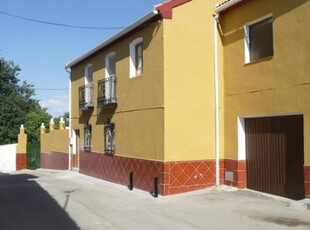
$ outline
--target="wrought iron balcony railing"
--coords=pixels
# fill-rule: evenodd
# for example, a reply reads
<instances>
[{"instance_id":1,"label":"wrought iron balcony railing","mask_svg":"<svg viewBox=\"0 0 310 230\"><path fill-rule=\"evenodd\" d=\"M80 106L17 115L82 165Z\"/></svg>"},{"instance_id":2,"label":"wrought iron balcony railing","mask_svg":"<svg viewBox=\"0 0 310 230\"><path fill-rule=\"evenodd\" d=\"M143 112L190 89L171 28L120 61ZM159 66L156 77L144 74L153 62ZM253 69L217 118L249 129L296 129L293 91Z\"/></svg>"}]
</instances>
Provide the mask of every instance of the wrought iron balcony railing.
<instances>
[{"instance_id":1,"label":"wrought iron balcony railing","mask_svg":"<svg viewBox=\"0 0 310 230\"><path fill-rule=\"evenodd\" d=\"M92 109L93 107L93 84L87 84L80 87L79 88L79 110L83 110Z\"/></svg>"},{"instance_id":2,"label":"wrought iron balcony railing","mask_svg":"<svg viewBox=\"0 0 310 230\"><path fill-rule=\"evenodd\" d=\"M100 108L107 106L117 106L116 89L116 78L115 76L111 76L107 78L99 81L98 82L98 90L97 107Z\"/></svg>"}]
</instances>

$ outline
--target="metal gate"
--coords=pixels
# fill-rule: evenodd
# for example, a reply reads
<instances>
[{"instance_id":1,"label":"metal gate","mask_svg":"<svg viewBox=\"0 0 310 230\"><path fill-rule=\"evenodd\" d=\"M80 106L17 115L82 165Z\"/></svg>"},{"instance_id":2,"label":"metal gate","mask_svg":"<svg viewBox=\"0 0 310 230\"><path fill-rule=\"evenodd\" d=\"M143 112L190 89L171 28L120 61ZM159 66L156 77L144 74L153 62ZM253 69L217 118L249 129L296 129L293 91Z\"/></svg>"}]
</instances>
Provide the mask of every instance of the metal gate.
<instances>
[{"instance_id":1,"label":"metal gate","mask_svg":"<svg viewBox=\"0 0 310 230\"><path fill-rule=\"evenodd\" d=\"M27 169L35 169L40 168L40 143L38 144L31 144L27 143L27 147L26 166Z\"/></svg>"},{"instance_id":2,"label":"metal gate","mask_svg":"<svg viewBox=\"0 0 310 230\"><path fill-rule=\"evenodd\" d=\"M246 119L246 156L247 178L247 187L254 190L277 195L297 200L305 198L303 169L304 161L304 148L303 125L303 115L297 115L295 116L267 117L257 118L250 118Z\"/></svg>"}]
</instances>

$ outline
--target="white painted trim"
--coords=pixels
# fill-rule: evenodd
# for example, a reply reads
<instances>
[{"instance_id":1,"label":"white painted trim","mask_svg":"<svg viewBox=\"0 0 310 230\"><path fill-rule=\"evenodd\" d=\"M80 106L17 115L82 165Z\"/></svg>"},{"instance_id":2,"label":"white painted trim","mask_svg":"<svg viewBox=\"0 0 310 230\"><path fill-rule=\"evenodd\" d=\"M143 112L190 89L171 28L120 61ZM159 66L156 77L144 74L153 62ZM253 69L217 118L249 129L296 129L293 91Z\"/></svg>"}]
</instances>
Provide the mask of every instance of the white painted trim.
<instances>
[{"instance_id":1,"label":"white painted trim","mask_svg":"<svg viewBox=\"0 0 310 230\"><path fill-rule=\"evenodd\" d=\"M246 160L246 144L245 127L245 118L243 117L238 117L238 160Z\"/></svg>"},{"instance_id":2,"label":"white painted trim","mask_svg":"<svg viewBox=\"0 0 310 230\"><path fill-rule=\"evenodd\" d=\"M245 60L245 64L247 64L251 62L250 59L250 45L249 28L250 26L261 21L274 16L272 15L274 14L270 13L266 15L252 21L245 24L244 27L244 42Z\"/></svg>"},{"instance_id":3,"label":"white painted trim","mask_svg":"<svg viewBox=\"0 0 310 230\"><path fill-rule=\"evenodd\" d=\"M76 145L76 130L74 130L76 129L72 130L72 140L71 138L72 142L71 144L72 146L72 153L74 156L77 152Z\"/></svg>"},{"instance_id":4,"label":"white painted trim","mask_svg":"<svg viewBox=\"0 0 310 230\"><path fill-rule=\"evenodd\" d=\"M130 72L129 77L132 78L136 76L136 68L135 63L136 57L135 50L135 46L139 43L143 42L143 38L141 37L135 39L130 43L129 48L130 59L129 57Z\"/></svg>"},{"instance_id":5,"label":"white painted trim","mask_svg":"<svg viewBox=\"0 0 310 230\"><path fill-rule=\"evenodd\" d=\"M147 21L157 15L158 15L158 11L154 10L153 10L146 15L127 27L123 30L118 33L109 39L95 47L81 56L65 64L65 68L68 69L87 58L101 49L107 46L118 39L119 38L125 35L136 28L140 26Z\"/></svg>"},{"instance_id":6,"label":"white painted trim","mask_svg":"<svg viewBox=\"0 0 310 230\"><path fill-rule=\"evenodd\" d=\"M113 51L111 52L110 53L106 55L105 60L105 78L106 78L110 77L108 69L110 60L109 61L110 57L115 56L116 56L116 52Z\"/></svg>"}]
</instances>

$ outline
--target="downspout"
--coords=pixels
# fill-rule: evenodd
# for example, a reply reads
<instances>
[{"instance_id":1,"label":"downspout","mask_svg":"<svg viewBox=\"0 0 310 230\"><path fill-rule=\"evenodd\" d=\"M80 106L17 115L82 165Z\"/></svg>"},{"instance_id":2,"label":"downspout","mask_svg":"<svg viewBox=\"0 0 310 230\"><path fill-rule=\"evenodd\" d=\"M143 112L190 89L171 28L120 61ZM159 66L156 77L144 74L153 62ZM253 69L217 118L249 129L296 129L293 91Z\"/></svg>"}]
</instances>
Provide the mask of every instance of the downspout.
<instances>
[{"instance_id":1,"label":"downspout","mask_svg":"<svg viewBox=\"0 0 310 230\"><path fill-rule=\"evenodd\" d=\"M218 49L217 36L218 32L217 25L217 19L219 18L219 14L217 13L214 17L214 78L215 84L214 82L215 92L215 141L216 161L216 186L220 186L220 175L219 177L220 172L219 145L219 93L218 74Z\"/></svg>"},{"instance_id":2,"label":"downspout","mask_svg":"<svg viewBox=\"0 0 310 230\"><path fill-rule=\"evenodd\" d=\"M72 153L71 148L72 144L71 123L71 73L66 67L65 69L67 73L68 71L69 75L69 144L68 149L69 153L68 153L69 155L68 170L72 170Z\"/></svg>"}]
</instances>

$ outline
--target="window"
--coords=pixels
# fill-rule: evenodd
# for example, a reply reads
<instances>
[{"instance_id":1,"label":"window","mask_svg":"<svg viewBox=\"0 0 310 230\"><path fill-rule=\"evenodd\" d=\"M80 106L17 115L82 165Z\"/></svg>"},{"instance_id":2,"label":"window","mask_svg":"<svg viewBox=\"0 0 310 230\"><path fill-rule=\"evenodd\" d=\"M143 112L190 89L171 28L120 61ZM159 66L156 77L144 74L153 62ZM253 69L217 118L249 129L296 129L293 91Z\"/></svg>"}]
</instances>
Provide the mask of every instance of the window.
<instances>
[{"instance_id":1,"label":"window","mask_svg":"<svg viewBox=\"0 0 310 230\"><path fill-rule=\"evenodd\" d=\"M85 80L84 93L84 97L82 93L82 98L80 99L84 100L84 107L89 107L93 106L93 66L94 65L90 64L85 67Z\"/></svg>"},{"instance_id":2,"label":"window","mask_svg":"<svg viewBox=\"0 0 310 230\"><path fill-rule=\"evenodd\" d=\"M108 54L105 59L106 70L105 73L105 78L114 77L115 77L116 71L116 53L114 52L112 52Z\"/></svg>"},{"instance_id":3,"label":"window","mask_svg":"<svg viewBox=\"0 0 310 230\"><path fill-rule=\"evenodd\" d=\"M143 43L140 43L135 46L135 53L136 53L135 57L135 61L136 75L141 75L143 72Z\"/></svg>"},{"instance_id":4,"label":"window","mask_svg":"<svg viewBox=\"0 0 310 230\"><path fill-rule=\"evenodd\" d=\"M130 78L140 75L143 73L143 39L141 38L137 38L130 43Z\"/></svg>"},{"instance_id":5,"label":"window","mask_svg":"<svg viewBox=\"0 0 310 230\"><path fill-rule=\"evenodd\" d=\"M92 130L92 126L87 122L84 126L84 151L91 151L91 142L92 134L91 136Z\"/></svg>"},{"instance_id":6,"label":"window","mask_svg":"<svg viewBox=\"0 0 310 230\"><path fill-rule=\"evenodd\" d=\"M94 65L90 64L86 66L85 69L85 82L86 86L88 84L92 84L93 82L93 66Z\"/></svg>"},{"instance_id":7,"label":"window","mask_svg":"<svg viewBox=\"0 0 310 230\"><path fill-rule=\"evenodd\" d=\"M98 96L97 101L98 105L97 106L98 108L102 108L105 106L116 106L117 102L116 95L116 53L114 52L110 52L105 58L105 79L99 80L98 83Z\"/></svg>"},{"instance_id":8,"label":"window","mask_svg":"<svg viewBox=\"0 0 310 230\"><path fill-rule=\"evenodd\" d=\"M273 56L274 52L273 47L273 28L272 24L273 20L272 15L268 15L249 23L245 25L245 62L247 63L264 58Z\"/></svg>"},{"instance_id":9,"label":"window","mask_svg":"<svg viewBox=\"0 0 310 230\"><path fill-rule=\"evenodd\" d=\"M115 152L115 125L113 122L112 124L109 118L107 122L105 125L104 129L105 145L105 153L108 154L114 154Z\"/></svg>"}]
</instances>

